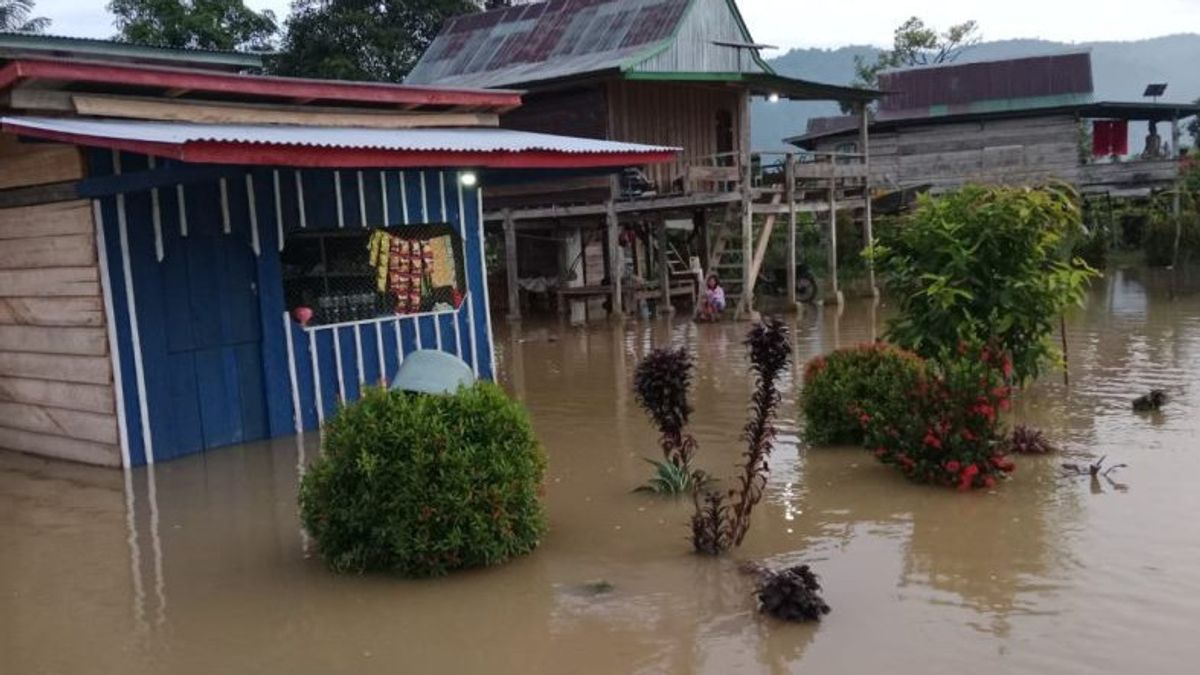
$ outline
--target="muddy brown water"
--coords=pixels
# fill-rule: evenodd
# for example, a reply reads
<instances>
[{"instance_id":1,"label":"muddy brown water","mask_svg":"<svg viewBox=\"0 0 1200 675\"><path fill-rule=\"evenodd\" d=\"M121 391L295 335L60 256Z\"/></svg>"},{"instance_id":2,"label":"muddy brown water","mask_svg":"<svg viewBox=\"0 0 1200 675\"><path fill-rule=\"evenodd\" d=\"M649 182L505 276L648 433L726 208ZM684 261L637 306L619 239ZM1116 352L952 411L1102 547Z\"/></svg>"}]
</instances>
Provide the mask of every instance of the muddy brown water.
<instances>
[{"instance_id":1,"label":"muddy brown water","mask_svg":"<svg viewBox=\"0 0 1200 675\"><path fill-rule=\"evenodd\" d=\"M695 424L702 463L715 473L732 475L749 388L741 339L745 326L662 321L578 329L552 324L497 329L504 384L527 403L551 458L547 496L551 530L537 553L502 567L419 583L375 576L340 578L325 570L299 526L295 506L298 470L319 450L315 436L223 450L127 474L0 454L0 673L88 673L1194 673L1200 660L1200 395L1200 293L1184 291L1170 298L1167 277L1135 269L1115 272L1094 289L1087 310L1070 316L1071 386L1050 375L1021 396L1014 418L1042 427L1070 458L1022 458L1014 480L992 493L967 495L909 484L858 449L804 448L798 441L794 381L789 381L767 499L755 515L746 545L727 560L705 559L689 554L686 507L629 492L647 476L656 438L629 391L637 358L656 345L686 344L699 355ZM785 625L757 615L738 561L813 565L822 576L833 613L820 626ZM859 302L794 318L796 360L877 337L888 308ZM1058 463L1104 455L1130 466L1113 476L1127 487L1059 477ZM1129 400L1153 386L1169 390L1174 401L1159 415L1135 415Z\"/></svg>"}]
</instances>

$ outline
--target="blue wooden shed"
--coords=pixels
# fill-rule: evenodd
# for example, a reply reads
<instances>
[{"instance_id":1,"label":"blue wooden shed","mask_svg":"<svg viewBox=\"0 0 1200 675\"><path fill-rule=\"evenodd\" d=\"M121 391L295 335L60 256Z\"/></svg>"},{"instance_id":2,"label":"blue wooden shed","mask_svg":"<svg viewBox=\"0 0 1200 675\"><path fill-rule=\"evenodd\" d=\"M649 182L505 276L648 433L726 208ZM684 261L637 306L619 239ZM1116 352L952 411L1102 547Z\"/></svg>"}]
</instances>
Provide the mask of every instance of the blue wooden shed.
<instances>
[{"instance_id":1,"label":"blue wooden shed","mask_svg":"<svg viewBox=\"0 0 1200 675\"><path fill-rule=\"evenodd\" d=\"M407 354L423 348L443 351L463 359L481 379L495 376L481 208L483 187L494 172L571 169L603 170L672 159L673 149L527 133L497 128L498 114L520 104L517 93L287 79L140 65L27 60L10 62L0 73L0 89L14 93L2 125L14 158L56 149L79 158L69 178L0 190L0 233L8 211L80 205L73 216L94 234L94 265L84 255L68 264L20 270L19 280L36 293L40 274L54 289L51 298L89 297L98 290L99 318L82 327L86 353L58 353L96 368L83 383L69 370L38 361L35 343L9 374L0 359L0 377L111 389L113 433L108 433L104 405L78 411L50 395L19 404L30 419L85 420L89 426L75 437L39 427L21 450L125 467L159 462L213 448L317 429L342 401L356 400L364 386L391 381ZM32 323L28 327L56 342L67 327Z\"/></svg>"}]
</instances>

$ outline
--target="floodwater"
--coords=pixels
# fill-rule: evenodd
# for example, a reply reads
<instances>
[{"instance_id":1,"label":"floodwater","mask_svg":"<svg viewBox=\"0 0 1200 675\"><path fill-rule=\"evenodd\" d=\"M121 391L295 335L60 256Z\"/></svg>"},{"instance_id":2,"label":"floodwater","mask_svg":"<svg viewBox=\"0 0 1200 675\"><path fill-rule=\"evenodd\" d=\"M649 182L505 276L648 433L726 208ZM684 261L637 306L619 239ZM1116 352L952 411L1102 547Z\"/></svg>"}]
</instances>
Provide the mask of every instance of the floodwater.
<instances>
[{"instance_id":1,"label":"floodwater","mask_svg":"<svg viewBox=\"0 0 1200 675\"><path fill-rule=\"evenodd\" d=\"M547 497L551 529L537 553L502 567L430 581L335 576L324 569L298 525L295 504L297 475L319 447L315 437L223 450L127 474L0 454L0 672L6 673L856 673L1194 673L1200 660L1200 389L1200 296L1195 283L1169 298L1168 277L1135 269L1113 272L1095 288L1087 310L1069 317L1072 384L1050 375L1021 396L1014 418L1042 427L1069 457L1021 458L1015 479L991 494L961 494L907 483L859 449L808 449L798 444L794 383L789 380L768 494L755 516L746 545L726 560L690 555L685 506L629 492L650 473L642 458L656 453L655 435L629 392L637 358L656 346L687 343L699 357L694 431L700 442L699 461L713 473L732 475L750 385L740 340L745 326L661 321L575 329L555 323L496 330L505 385L526 402L550 457ZM757 615L739 560L779 566L808 562L821 574L833 612L819 625L787 625ZM795 318L797 360L877 337L888 308L860 302ZM1059 477L1058 463L1102 456L1130 466L1112 475L1122 486ZM1174 400L1161 415L1134 415L1128 402L1151 387L1165 388Z\"/></svg>"}]
</instances>

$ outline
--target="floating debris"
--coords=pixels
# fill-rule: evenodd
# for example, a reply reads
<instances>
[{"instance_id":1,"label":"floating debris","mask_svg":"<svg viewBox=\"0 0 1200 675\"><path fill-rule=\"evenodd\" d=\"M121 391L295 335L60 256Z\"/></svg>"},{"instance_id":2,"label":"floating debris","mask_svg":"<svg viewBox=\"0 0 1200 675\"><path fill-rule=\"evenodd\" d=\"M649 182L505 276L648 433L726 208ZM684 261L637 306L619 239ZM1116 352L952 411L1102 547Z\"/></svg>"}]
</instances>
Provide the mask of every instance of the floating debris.
<instances>
[{"instance_id":1,"label":"floating debris","mask_svg":"<svg viewBox=\"0 0 1200 675\"><path fill-rule=\"evenodd\" d=\"M820 621L823 616L832 610L819 594L821 587L816 576L806 564L775 572L768 571L764 572L756 592L760 610L782 620L793 622L805 622Z\"/></svg>"},{"instance_id":2,"label":"floating debris","mask_svg":"<svg viewBox=\"0 0 1200 675\"><path fill-rule=\"evenodd\" d=\"M1101 478L1105 479L1111 487L1119 491L1123 492L1128 490L1128 486L1122 483L1118 483L1111 478L1110 474L1122 468L1127 468L1127 464L1116 464L1104 469L1103 464L1107 456L1103 456L1094 463L1086 465L1080 465L1072 463L1066 463L1062 465L1067 477L1087 477L1091 479L1093 493L1099 494L1103 491L1100 482Z\"/></svg>"},{"instance_id":3,"label":"floating debris","mask_svg":"<svg viewBox=\"0 0 1200 675\"><path fill-rule=\"evenodd\" d=\"M1142 412L1159 411L1168 401L1168 397L1165 391L1156 389L1134 400L1132 406L1134 411Z\"/></svg>"},{"instance_id":4,"label":"floating debris","mask_svg":"<svg viewBox=\"0 0 1200 675\"><path fill-rule=\"evenodd\" d=\"M1005 442L1006 452L1018 454L1047 454L1056 450L1045 437L1042 431L1023 425L1016 425Z\"/></svg>"}]
</instances>

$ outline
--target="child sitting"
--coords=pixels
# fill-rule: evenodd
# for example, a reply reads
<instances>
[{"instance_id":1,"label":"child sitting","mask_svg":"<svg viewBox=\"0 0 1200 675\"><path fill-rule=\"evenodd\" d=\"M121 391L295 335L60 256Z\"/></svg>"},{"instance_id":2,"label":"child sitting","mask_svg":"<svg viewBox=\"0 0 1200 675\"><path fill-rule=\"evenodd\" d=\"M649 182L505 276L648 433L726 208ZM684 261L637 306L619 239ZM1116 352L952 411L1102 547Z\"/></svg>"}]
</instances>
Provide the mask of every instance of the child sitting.
<instances>
[{"instance_id":1,"label":"child sitting","mask_svg":"<svg viewBox=\"0 0 1200 675\"><path fill-rule=\"evenodd\" d=\"M719 319L721 314L726 309L726 300L724 291L717 276L715 274L707 276L705 293L700 310L699 318L710 321L715 321Z\"/></svg>"}]
</instances>

